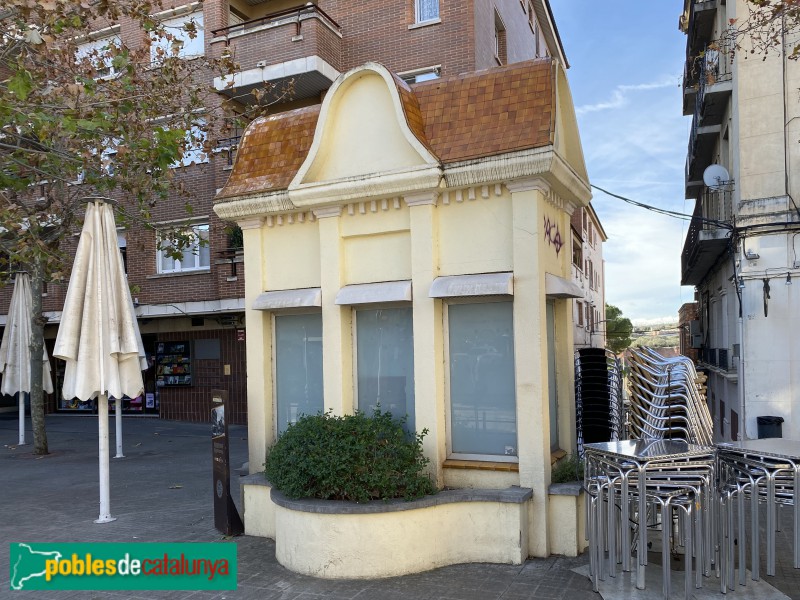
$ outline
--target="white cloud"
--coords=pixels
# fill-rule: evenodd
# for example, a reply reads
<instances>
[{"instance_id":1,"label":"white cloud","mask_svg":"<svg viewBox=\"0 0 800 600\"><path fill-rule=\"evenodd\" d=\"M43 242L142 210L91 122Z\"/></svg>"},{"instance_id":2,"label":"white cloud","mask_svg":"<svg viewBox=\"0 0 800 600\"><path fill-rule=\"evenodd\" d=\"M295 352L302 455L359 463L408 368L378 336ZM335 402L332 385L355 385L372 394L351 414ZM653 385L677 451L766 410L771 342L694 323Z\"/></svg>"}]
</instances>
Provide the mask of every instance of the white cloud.
<instances>
[{"instance_id":1,"label":"white cloud","mask_svg":"<svg viewBox=\"0 0 800 600\"><path fill-rule=\"evenodd\" d=\"M580 115L588 113L624 107L628 102L628 98L629 92L646 91L666 88L677 85L672 79L664 79L656 82L627 85L618 85L611 93L610 99L596 103L580 106L576 108L576 114Z\"/></svg>"}]
</instances>

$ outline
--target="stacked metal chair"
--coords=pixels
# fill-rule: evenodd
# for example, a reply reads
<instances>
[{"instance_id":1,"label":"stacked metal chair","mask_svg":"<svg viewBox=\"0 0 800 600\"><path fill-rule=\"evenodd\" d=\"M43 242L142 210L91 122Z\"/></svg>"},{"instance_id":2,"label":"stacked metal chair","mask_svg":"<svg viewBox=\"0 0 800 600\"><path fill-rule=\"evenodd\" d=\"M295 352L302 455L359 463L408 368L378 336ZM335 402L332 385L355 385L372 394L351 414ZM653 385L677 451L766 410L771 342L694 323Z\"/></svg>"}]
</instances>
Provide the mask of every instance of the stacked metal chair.
<instances>
[{"instance_id":1,"label":"stacked metal chair","mask_svg":"<svg viewBox=\"0 0 800 600\"><path fill-rule=\"evenodd\" d=\"M584 348L578 350L575 355L576 417L578 453L583 456L583 444L588 443L615 441L623 438L623 422L622 381L620 365L613 353L602 348Z\"/></svg>"},{"instance_id":2,"label":"stacked metal chair","mask_svg":"<svg viewBox=\"0 0 800 600\"><path fill-rule=\"evenodd\" d=\"M685 357L665 358L648 348L633 349L628 360L630 401L629 412L629 433L632 438L647 439L681 439L694 444L709 445L713 443L713 423L699 383L702 379L697 373L691 360Z\"/></svg>"},{"instance_id":3,"label":"stacked metal chair","mask_svg":"<svg viewBox=\"0 0 800 600\"><path fill-rule=\"evenodd\" d=\"M598 580L616 576L616 563L621 562L623 571L636 570L636 587L644 589L644 569L647 564L648 522L660 523L662 532L662 590L664 599L670 599L670 558L678 545L684 548L685 572L684 597L688 600L693 596L693 589L702 587L703 575L709 575L715 558L714 515L715 455L713 447L689 444L681 440L631 440L624 442L597 443L586 445L585 485L587 492L587 526L590 543L590 562L593 587L598 592ZM635 565L631 565L631 551L636 548Z\"/></svg>"},{"instance_id":4,"label":"stacked metal chair","mask_svg":"<svg viewBox=\"0 0 800 600\"><path fill-rule=\"evenodd\" d=\"M767 575L775 575L776 567L775 533L778 525L777 510L778 506L792 506L794 514L794 568L800 568L800 506L795 497L796 490L800 488L800 443L792 440L775 439L723 444L718 445L719 471L719 500L721 519L719 532L721 559L721 591L734 590L736 585L735 569L737 561L735 553L738 549L739 585L746 586L746 502L750 502L750 564L752 580L757 581L760 577L760 539L759 504L766 504L766 522L765 526L767 555L766 566Z\"/></svg>"}]
</instances>

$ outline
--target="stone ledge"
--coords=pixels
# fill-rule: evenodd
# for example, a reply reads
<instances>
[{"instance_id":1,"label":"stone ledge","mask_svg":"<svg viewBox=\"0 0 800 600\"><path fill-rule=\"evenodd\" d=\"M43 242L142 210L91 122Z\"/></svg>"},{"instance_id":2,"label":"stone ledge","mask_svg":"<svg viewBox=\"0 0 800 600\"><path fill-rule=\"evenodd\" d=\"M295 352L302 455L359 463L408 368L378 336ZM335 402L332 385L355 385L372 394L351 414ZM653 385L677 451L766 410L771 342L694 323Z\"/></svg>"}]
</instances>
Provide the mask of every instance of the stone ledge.
<instances>
[{"instance_id":1,"label":"stone ledge","mask_svg":"<svg viewBox=\"0 0 800 600\"><path fill-rule=\"evenodd\" d=\"M268 487L272 487L270 483L265 477L264 473L255 473L244 476L242 476L238 479L241 485L256 485Z\"/></svg>"},{"instance_id":2,"label":"stone ledge","mask_svg":"<svg viewBox=\"0 0 800 600\"><path fill-rule=\"evenodd\" d=\"M580 496L583 492L583 483L579 481L575 481L573 482L557 483L549 485L548 492L550 495L571 496Z\"/></svg>"},{"instance_id":3,"label":"stone ledge","mask_svg":"<svg viewBox=\"0 0 800 600\"><path fill-rule=\"evenodd\" d=\"M420 509L454 503L475 502L491 502L521 504L532 497L532 488L511 487L506 489L470 489L444 490L435 495L426 496L418 500L408 501L397 499L385 501L374 501L363 504L354 502L311 499L291 500L273 487L270 498L277 505L287 509L303 512L322 514L370 514L396 512Z\"/></svg>"}]
</instances>

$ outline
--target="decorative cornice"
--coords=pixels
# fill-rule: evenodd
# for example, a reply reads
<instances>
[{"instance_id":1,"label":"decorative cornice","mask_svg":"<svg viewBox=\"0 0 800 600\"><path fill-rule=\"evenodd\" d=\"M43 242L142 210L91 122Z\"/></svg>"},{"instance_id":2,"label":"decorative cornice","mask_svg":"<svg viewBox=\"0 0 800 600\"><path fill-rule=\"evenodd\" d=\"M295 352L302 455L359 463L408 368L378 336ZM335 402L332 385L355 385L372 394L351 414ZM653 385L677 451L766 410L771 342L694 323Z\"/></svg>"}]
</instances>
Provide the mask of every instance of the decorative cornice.
<instances>
[{"instance_id":1,"label":"decorative cornice","mask_svg":"<svg viewBox=\"0 0 800 600\"><path fill-rule=\"evenodd\" d=\"M529 178L519 179L512 181L506 182L506 186L510 192L515 193L530 191L539 191L547 198L549 198L551 194L551 189L549 184L545 180L540 177L527 177Z\"/></svg>"},{"instance_id":2,"label":"decorative cornice","mask_svg":"<svg viewBox=\"0 0 800 600\"><path fill-rule=\"evenodd\" d=\"M422 165L415 168L372 174L365 176L361 175L328 182L303 184L289 190L288 194L293 206L311 208L317 204L335 202L343 204L351 202L387 197L392 197L419 190L428 190L438 188L442 175L440 166Z\"/></svg>"},{"instance_id":3,"label":"decorative cornice","mask_svg":"<svg viewBox=\"0 0 800 600\"><path fill-rule=\"evenodd\" d=\"M317 219L332 217L337 217L341 216L342 212L342 206L329 206L317 208L312 211L314 215Z\"/></svg>"},{"instance_id":4,"label":"decorative cornice","mask_svg":"<svg viewBox=\"0 0 800 600\"><path fill-rule=\"evenodd\" d=\"M438 192L425 192L406 195L403 199L409 207L413 206L430 205L436 206L438 197Z\"/></svg>"},{"instance_id":5,"label":"decorative cornice","mask_svg":"<svg viewBox=\"0 0 800 600\"><path fill-rule=\"evenodd\" d=\"M552 145L542 148L531 149L447 164L444 169L444 176L448 188L456 188L472 186L495 182L505 182L523 178L541 175L548 172L552 163L554 155Z\"/></svg>"},{"instance_id":6,"label":"decorative cornice","mask_svg":"<svg viewBox=\"0 0 800 600\"><path fill-rule=\"evenodd\" d=\"M298 209L290 202L288 194L285 190L242 197L235 197L229 200L225 199L219 200L214 204L214 210L221 219L231 221L236 221L240 219L292 211Z\"/></svg>"},{"instance_id":7,"label":"decorative cornice","mask_svg":"<svg viewBox=\"0 0 800 600\"><path fill-rule=\"evenodd\" d=\"M237 223L242 230L259 229L263 226L264 222L264 217L252 217L238 220Z\"/></svg>"}]
</instances>

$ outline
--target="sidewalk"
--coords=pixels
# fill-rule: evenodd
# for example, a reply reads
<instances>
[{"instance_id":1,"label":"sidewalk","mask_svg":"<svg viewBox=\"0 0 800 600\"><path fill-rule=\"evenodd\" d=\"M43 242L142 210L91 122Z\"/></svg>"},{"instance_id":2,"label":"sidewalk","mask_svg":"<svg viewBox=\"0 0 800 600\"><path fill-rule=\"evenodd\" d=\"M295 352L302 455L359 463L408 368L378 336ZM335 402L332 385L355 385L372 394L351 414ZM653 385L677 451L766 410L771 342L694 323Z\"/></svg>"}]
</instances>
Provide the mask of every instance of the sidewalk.
<instances>
[{"instance_id":1,"label":"sidewalk","mask_svg":"<svg viewBox=\"0 0 800 600\"><path fill-rule=\"evenodd\" d=\"M305 600L406 600L429 599L452 600L530 599L543 600L598 600L600 596L592 592L588 579L570 570L586 563L586 558L534 560L520 566L480 564L458 565L409 576L378 580L325 580L296 575L276 563L274 541L243 535L232 540L238 545L238 590L223 592L9 592L9 542L217 542L224 538L213 526L210 426L142 418L125 418L123 427L124 459L111 459L111 512L118 520L101 526L93 523L98 511L97 417L47 416L47 431L51 455L39 459L32 454L32 446L14 447L18 439L16 414L0 414L0 598L125 598ZM246 427L230 426L231 465L238 468L247 458ZM112 456L115 448L113 419L110 423ZM232 487L237 490L236 475L232 473Z\"/></svg>"},{"instance_id":2,"label":"sidewalk","mask_svg":"<svg viewBox=\"0 0 800 600\"><path fill-rule=\"evenodd\" d=\"M111 513L119 520L105 525L94 525L98 510L97 417L55 415L46 418L51 455L39 458L32 455L32 446L17 447L17 414L0 414L0 598L115 599L127 598L305 600L435 600L600 600L586 577L571 570L586 565L589 557L530 560L521 566L484 564L457 565L409 576L370 581L358 580L323 580L294 574L277 564L272 540L242 535L229 541L238 545L238 590L223 592L9 592L9 542L219 542L225 539L213 526L210 426L144 418L125 418L123 429L125 459L111 459ZM782 530L778 535L778 576L762 578L792 598L800 598L800 570L792 569L792 523L789 509L781 516ZM230 426L231 466L235 469L247 459L246 427ZM634 600L661 597L658 582L643 593L629 588L605 592L605 599L630 598ZM748 599L754 588L733 591L731 598ZM706 579L703 591L719 590L717 579ZM113 419L110 423L112 456L115 448ZM682 585L676 585L673 596L682 598ZM232 488L237 489L236 474L232 474Z\"/></svg>"}]
</instances>

